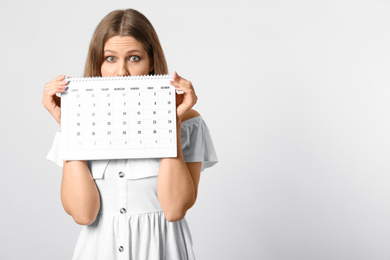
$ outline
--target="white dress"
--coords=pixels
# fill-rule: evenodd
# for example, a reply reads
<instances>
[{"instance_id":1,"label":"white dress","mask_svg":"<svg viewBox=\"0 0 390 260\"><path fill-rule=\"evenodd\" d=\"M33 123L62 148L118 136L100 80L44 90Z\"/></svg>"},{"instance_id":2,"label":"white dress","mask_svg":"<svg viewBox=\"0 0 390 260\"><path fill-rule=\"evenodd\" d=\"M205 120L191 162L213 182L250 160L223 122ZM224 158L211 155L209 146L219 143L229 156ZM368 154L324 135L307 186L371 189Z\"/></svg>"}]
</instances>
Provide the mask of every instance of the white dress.
<instances>
[{"instance_id":1,"label":"white dress","mask_svg":"<svg viewBox=\"0 0 390 260\"><path fill-rule=\"evenodd\" d=\"M87 226L83 226L75 249L73 259L92 260L115 260L119 259L146 260L176 260L195 259L192 247L192 240L189 228L185 219L175 222L167 222L157 197L157 177L160 163L160 159L122 159L116 160L86 161L99 190L101 201L101 207L95 222ZM181 132L182 148L184 156L186 162L202 162L202 171L218 162L208 127L199 115L183 122ZM59 149L61 132L57 131L52 147L46 158L62 167L63 163L60 159Z\"/></svg>"}]
</instances>

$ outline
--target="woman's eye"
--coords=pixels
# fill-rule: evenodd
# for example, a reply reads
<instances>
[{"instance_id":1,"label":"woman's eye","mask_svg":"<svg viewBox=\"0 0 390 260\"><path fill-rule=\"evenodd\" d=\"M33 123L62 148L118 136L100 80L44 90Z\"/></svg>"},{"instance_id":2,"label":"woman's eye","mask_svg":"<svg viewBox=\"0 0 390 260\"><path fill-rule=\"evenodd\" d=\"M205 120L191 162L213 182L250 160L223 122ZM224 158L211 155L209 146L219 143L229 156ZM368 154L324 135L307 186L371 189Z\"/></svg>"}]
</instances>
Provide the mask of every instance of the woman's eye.
<instances>
[{"instance_id":1,"label":"woman's eye","mask_svg":"<svg viewBox=\"0 0 390 260\"><path fill-rule=\"evenodd\" d=\"M133 56L135 55L132 56L128 59L133 62L139 61L141 59L137 56Z\"/></svg>"},{"instance_id":2,"label":"woman's eye","mask_svg":"<svg viewBox=\"0 0 390 260\"><path fill-rule=\"evenodd\" d=\"M105 59L110 62L111 62L115 61L115 57L111 56L109 56Z\"/></svg>"}]
</instances>

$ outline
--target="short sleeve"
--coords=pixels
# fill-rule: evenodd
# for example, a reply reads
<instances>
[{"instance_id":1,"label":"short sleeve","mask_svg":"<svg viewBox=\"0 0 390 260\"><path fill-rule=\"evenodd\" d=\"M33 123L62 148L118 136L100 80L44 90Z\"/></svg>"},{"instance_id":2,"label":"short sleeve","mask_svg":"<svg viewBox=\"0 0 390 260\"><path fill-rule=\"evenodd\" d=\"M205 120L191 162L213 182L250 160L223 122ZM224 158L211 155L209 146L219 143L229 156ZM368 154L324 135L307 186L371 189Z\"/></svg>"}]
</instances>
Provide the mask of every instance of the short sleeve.
<instances>
[{"instance_id":1,"label":"short sleeve","mask_svg":"<svg viewBox=\"0 0 390 260\"><path fill-rule=\"evenodd\" d=\"M200 115L197 117L191 118L183 122L182 121L181 138L183 155L186 162L202 162L202 171L206 168L210 167L216 164L218 161L217 157L211 137L209 130L205 122Z\"/></svg>"},{"instance_id":2,"label":"short sleeve","mask_svg":"<svg viewBox=\"0 0 390 260\"><path fill-rule=\"evenodd\" d=\"M51 148L48 153L46 157L46 159L51 161L57 164L58 166L63 167L63 160L61 160L60 152L61 136L61 132L58 130L55 135L54 138Z\"/></svg>"},{"instance_id":3,"label":"short sleeve","mask_svg":"<svg viewBox=\"0 0 390 260\"><path fill-rule=\"evenodd\" d=\"M57 164L58 166L63 167L63 161L61 158L60 150L61 138L61 132L58 130L55 135L54 138L51 148L46 157L46 159L51 161ZM87 161L87 163L88 167L94 178L95 179L101 179L103 176L104 172L107 167L109 160L95 160L93 161Z\"/></svg>"}]
</instances>

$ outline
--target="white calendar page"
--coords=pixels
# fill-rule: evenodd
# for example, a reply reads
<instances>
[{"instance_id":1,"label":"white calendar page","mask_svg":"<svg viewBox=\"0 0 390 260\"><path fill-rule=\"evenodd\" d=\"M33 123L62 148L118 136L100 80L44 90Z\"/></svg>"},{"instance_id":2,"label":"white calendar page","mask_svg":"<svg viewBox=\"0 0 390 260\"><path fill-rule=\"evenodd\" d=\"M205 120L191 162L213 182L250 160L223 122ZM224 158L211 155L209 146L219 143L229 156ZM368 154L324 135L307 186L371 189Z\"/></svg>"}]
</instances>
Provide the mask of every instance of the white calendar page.
<instances>
[{"instance_id":1,"label":"white calendar page","mask_svg":"<svg viewBox=\"0 0 390 260\"><path fill-rule=\"evenodd\" d=\"M61 152L63 160L97 160L112 159L177 157L175 88L170 85L171 76L164 75L162 76L108 77L78 78L71 78L67 89L61 96L61 125L62 139Z\"/></svg>"}]
</instances>

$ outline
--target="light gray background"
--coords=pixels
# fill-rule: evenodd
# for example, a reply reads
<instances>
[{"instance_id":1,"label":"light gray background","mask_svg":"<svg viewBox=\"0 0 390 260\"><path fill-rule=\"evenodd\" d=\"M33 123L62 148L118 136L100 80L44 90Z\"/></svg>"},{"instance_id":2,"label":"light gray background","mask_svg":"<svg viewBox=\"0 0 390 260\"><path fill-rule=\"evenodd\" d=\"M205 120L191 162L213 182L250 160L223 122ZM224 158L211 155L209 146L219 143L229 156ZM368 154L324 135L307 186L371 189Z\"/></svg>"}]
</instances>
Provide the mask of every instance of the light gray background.
<instances>
[{"instance_id":1,"label":"light gray background","mask_svg":"<svg viewBox=\"0 0 390 260\"><path fill-rule=\"evenodd\" d=\"M63 211L60 199L61 169L45 159L58 125L41 104L44 84L61 73L75 77L82 75L89 42L96 25L106 14L115 9L134 8L144 13L155 26L165 52L171 74L174 70L194 83L200 101L195 107L203 116L211 131L220 162L202 174L197 204L187 214L193 237L196 255L200 260L231 259L302 260L323 259L344 259L359 260L390 259L390 119L390 1L369 0L309 1L160 1L2 1L0 9L1 84L0 103L1 126L0 237L0 259L71 259L80 227Z\"/></svg>"}]
</instances>

